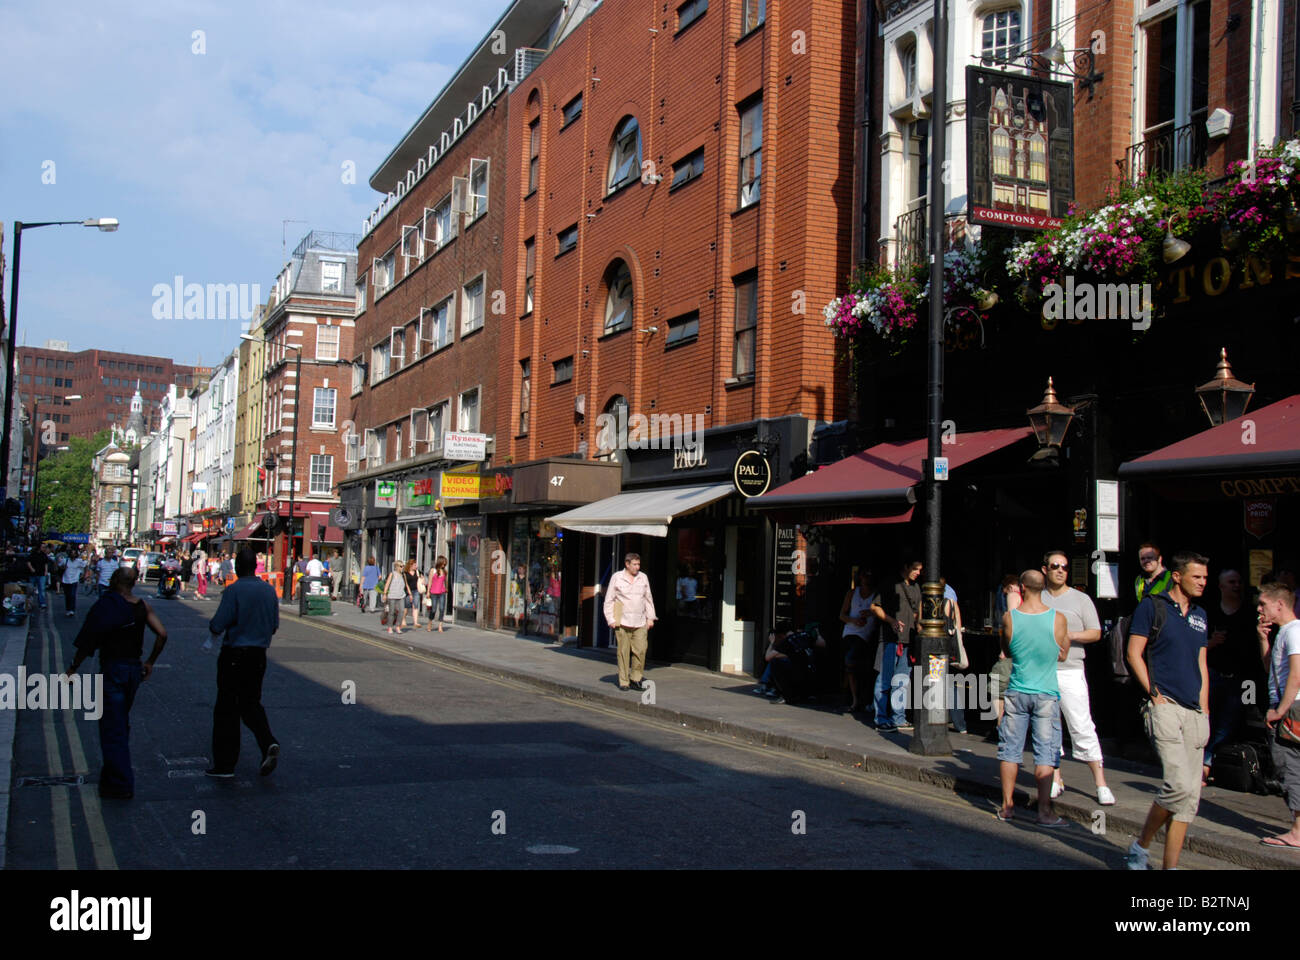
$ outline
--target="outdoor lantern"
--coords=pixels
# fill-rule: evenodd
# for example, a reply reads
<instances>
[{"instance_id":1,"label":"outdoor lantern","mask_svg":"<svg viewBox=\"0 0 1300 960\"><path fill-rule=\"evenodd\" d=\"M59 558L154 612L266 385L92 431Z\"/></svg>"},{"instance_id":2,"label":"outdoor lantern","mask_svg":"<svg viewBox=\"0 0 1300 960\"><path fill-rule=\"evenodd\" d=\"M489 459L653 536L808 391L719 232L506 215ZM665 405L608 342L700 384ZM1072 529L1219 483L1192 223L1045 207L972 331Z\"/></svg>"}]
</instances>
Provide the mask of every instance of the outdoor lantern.
<instances>
[{"instance_id":1,"label":"outdoor lantern","mask_svg":"<svg viewBox=\"0 0 1300 960\"><path fill-rule=\"evenodd\" d=\"M1059 403L1054 390L1053 380L1050 376L1041 404L1028 410L1027 415L1039 445L1039 449L1030 460L1040 460L1052 458L1057 455L1074 416L1074 409Z\"/></svg>"},{"instance_id":2,"label":"outdoor lantern","mask_svg":"<svg viewBox=\"0 0 1300 960\"><path fill-rule=\"evenodd\" d=\"M1165 237L1162 243L1162 256L1165 264L1171 264L1177 261L1187 254L1191 248L1190 242L1176 238L1172 233L1172 223L1175 216L1170 216Z\"/></svg>"},{"instance_id":3,"label":"outdoor lantern","mask_svg":"<svg viewBox=\"0 0 1300 960\"><path fill-rule=\"evenodd\" d=\"M1214 379L1196 388L1196 393L1207 416L1214 427L1244 415L1254 391L1254 385L1245 383L1235 378L1226 356L1226 348L1221 348L1219 361Z\"/></svg>"}]
</instances>

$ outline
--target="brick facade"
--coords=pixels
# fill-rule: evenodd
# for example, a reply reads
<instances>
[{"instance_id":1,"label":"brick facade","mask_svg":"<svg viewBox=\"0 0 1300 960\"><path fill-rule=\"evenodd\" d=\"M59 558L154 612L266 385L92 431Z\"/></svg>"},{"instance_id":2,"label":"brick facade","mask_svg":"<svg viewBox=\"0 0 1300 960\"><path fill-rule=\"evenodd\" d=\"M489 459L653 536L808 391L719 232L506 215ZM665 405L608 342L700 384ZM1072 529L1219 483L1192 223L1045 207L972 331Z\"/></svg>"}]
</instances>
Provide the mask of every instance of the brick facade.
<instances>
[{"instance_id":1,"label":"brick facade","mask_svg":"<svg viewBox=\"0 0 1300 960\"><path fill-rule=\"evenodd\" d=\"M631 413L704 414L707 427L795 413L824 422L843 416L846 406L833 338L820 313L849 266L852 194L854 20L852 5L818 0L767 5L767 22L741 37L742 3L716 3L681 31L673 7L639 0L606 0L510 94L508 207L504 264L508 311L496 374L502 389L510 389L496 412L497 449L519 461L597 449L595 419L615 396L625 396ZM757 279L758 317L753 377L734 377L736 279L748 273ZM762 170L759 202L740 210L741 108L762 99ZM608 193L609 160L616 128L629 115L639 123L644 177ZM611 270L619 260L628 266L634 293L632 322L625 330L604 332ZM536 192L528 194L529 123L540 118L540 176ZM670 320L698 311L698 336L679 345L666 346ZM530 315L523 312L525 241L535 241L535 306ZM703 147L703 173L673 190L674 164ZM531 423L520 437L521 360L531 367ZM576 248L559 253L557 235L577 224ZM572 357L572 380L555 384L555 363ZM582 94L582 114L564 126L563 107ZM586 413L574 412L579 395Z\"/></svg>"}]
</instances>

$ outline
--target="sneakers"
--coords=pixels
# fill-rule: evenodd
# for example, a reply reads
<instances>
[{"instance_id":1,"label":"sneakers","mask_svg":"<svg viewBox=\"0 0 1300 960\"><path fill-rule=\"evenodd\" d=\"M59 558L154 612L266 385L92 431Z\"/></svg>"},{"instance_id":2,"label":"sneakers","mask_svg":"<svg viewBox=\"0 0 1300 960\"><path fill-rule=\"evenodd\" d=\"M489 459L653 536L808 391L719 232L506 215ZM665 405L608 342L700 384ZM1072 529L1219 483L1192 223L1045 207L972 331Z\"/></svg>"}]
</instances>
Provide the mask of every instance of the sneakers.
<instances>
[{"instance_id":1,"label":"sneakers","mask_svg":"<svg viewBox=\"0 0 1300 960\"><path fill-rule=\"evenodd\" d=\"M762 684L758 684L751 692L756 695L766 695L769 689L768 685Z\"/></svg>"},{"instance_id":2,"label":"sneakers","mask_svg":"<svg viewBox=\"0 0 1300 960\"><path fill-rule=\"evenodd\" d=\"M271 774L275 768L277 764L280 751L280 747L278 743L272 743L268 748L267 753L263 760L259 771L261 776L267 776Z\"/></svg>"},{"instance_id":3,"label":"sneakers","mask_svg":"<svg viewBox=\"0 0 1300 960\"><path fill-rule=\"evenodd\" d=\"M1150 868L1148 861L1149 851L1141 847L1135 838L1130 847L1126 859L1126 865L1128 870L1149 870Z\"/></svg>"},{"instance_id":4,"label":"sneakers","mask_svg":"<svg viewBox=\"0 0 1300 960\"><path fill-rule=\"evenodd\" d=\"M235 775L233 771L221 771L215 768L210 768L205 771L205 775L212 778L221 779L233 779Z\"/></svg>"},{"instance_id":5,"label":"sneakers","mask_svg":"<svg viewBox=\"0 0 1300 960\"><path fill-rule=\"evenodd\" d=\"M1099 804L1104 806L1113 805L1117 802L1113 792L1105 785L1097 787L1097 799Z\"/></svg>"}]
</instances>

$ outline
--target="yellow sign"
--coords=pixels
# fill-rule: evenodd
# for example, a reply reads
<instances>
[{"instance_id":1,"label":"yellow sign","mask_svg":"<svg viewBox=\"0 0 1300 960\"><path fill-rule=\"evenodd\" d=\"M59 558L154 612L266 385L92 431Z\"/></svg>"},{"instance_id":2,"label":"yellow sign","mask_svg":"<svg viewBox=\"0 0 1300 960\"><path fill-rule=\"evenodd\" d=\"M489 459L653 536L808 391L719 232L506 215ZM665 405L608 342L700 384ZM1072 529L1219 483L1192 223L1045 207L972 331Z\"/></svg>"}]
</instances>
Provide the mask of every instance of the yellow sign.
<instances>
[{"instance_id":1,"label":"yellow sign","mask_svg":"<svg viewBox=\"0 0 1300 960\"><path fill-rule=\"evenodd\" d=\"M452 499L470 499L477 500L480 496L480 478L478 474L456 474L444 471L441 478L441 497Z\"/></svg>"}]
</instances>

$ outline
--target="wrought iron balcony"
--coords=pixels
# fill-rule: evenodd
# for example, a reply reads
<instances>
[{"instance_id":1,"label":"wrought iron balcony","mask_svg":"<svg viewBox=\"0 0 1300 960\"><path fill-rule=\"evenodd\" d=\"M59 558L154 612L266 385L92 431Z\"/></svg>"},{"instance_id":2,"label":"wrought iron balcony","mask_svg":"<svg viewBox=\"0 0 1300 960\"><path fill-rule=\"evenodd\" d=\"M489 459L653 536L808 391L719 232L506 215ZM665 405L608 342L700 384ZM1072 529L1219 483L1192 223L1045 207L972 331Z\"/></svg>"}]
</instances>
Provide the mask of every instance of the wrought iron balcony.
<instances>
[{"instance_id":1,"label":"wrought iron balcony","mask_svg":"<svg viewBox=\"0 0 1300 960\"><path fill-rule=\"evenodd\" d=\"M927 250L927 204L923 204L898 217L895 222L895 269L902 269L925 262Z\"/></svg>"},{"instance_id":2,"label":"wrought iron balcony","mask_svg":"<svg viewBox=\"0 0 1300 960\"><path fill-rule=\"evenodd\" d=\"M1140 141L1130 146L1126 151L1124 160L1120 161L1122 178L1134 184L1143 177L1159 173L1167 174L1178 170L1203 168L1207 161L1208 137L1203 116L1179 128L1168 124L1150 132Z\"/></svg>"}]
</instances>

